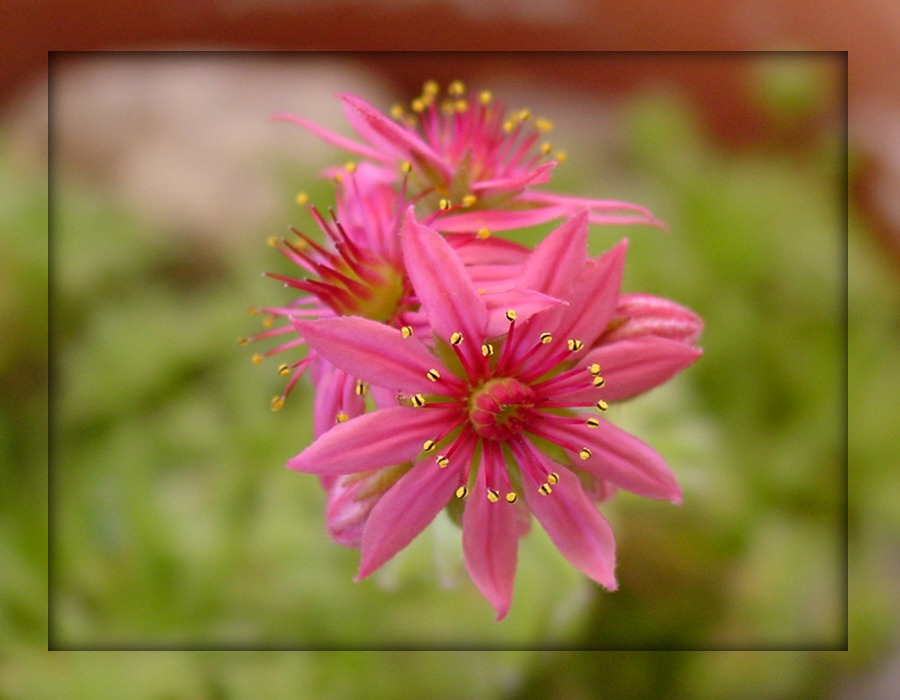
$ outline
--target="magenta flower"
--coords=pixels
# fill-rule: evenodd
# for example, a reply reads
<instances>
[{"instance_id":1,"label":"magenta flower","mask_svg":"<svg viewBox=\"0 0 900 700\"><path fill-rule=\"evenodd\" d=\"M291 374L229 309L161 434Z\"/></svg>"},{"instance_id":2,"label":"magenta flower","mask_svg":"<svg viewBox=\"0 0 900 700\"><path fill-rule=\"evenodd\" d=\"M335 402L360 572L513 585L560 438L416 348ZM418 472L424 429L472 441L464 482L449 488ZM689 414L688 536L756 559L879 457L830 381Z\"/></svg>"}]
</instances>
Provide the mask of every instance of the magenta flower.
<instances>
[{"instance_id":1,"label":"magenta flower","mask_svg":"<svg viewBox=\"0 0 900 700\"><path fill-rule=\"evenodd\" d=\"M590 485L610 483L647 497L679 502L681 494L674 476L655 450L602 418L619 370L614 366L602 368L586 355L616 315L626 246L624 242L597 259L586 259L587 213L572 218L547 237L522 265L517 285L566 302L535 312L527 320L511 308L504 313L505 329L493 328L492 315L453 248L438 232L416 223L410 211L402 227L402 251L409 278L429 322L433 340L360 317L295 320L294 325L307 344L336 367L396 394L399 405L381 408L336 426L287 463L291 469L342 480L330 516L344 519L339 527L352 540L361 535L361 560L357 579L366 577L411 542L445 506L464 501L462 521L464 555L471 579L503 619L510 607L519 541L528 512L535 516L564 556L575 566L608 589L615 589L615 545L612 531L590 497L604 489ZM646 387L694 361L701 351L679 341L675 358L660 362L659 347L641 349L621 365L632 386Z\"/></svg>"},{"instance_id":2,"label":"magenta flower","mask_svg":"<svg viewBox=\"0 0 900 700\"><path fill-rule=\"evenodd\" d=\"M521 228L568 216L587 208L591 223L660 225L646 209L628 202L590 199L558 194L539 188L550 180L551 171L565 156L544 139L553 124L545 118L534 118L528 108L509 112L486 91L468 96L461 81L450 83L445 97L441 98L437 82L427 81L420 96L411 101L410 110L395 104L390 118L359 97L349 94L340 94L348 121L363 142L351 140L298 116L280 112L273 118L295 123L327 141L385 170L385 176L396 181L407 179L414 199L421 202L423 216L443 209L446 213L432 224L441 231L470 232ZM329 171L330 175L340 177L339 167Z\"/></svg>"}]
</instances>

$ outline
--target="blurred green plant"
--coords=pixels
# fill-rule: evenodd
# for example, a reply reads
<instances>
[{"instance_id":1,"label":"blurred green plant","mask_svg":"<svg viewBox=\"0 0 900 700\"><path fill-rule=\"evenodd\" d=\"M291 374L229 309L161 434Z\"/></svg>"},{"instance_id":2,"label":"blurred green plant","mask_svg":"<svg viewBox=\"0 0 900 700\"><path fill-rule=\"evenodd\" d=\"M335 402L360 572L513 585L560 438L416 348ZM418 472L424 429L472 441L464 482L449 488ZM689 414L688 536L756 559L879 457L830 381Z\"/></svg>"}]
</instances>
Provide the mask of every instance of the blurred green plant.
<instances>
[{"instance_id":1,"label":"blurred green plant","mask_svg":"<svg viewBox=\"0 0 900 700\"><path fill-rule=\"evenodd\" d=\"M898 380L890 359L900 329L896 280L855 218L850 228L850 301L845 307L841 138L827 129L812 149L722 153L705 139L688 108L670 94L628 100L618 118L623 135L600 155L604 168L576 154L559 173L587 193L640 201L669 223L672 233L598 229L591 235L598 251L627 234L631 243L625 289L669 296L699 311L706 320L704 359L665 389L609 409L613 420L643 436L665 455L682 481L686 499L680 508L621 495L604 509L618 534L620 591L602 594L565 564L537 527L524 543L512 614L499 626L463 574L457 532L442 519L372 582L352 583L358 554L331 544L322 530L322 496L314 480L280 469L309 439L309 390L301 385L281 412L272 415L267 401L282 385L273 365L254 366L234 341L254 324L239 309L288 294L255 273L280 265L262 241L297 214L286 209L236 245L154 229L72 176L58 179L53 195L54 375L51 583L51 645L56 648L412 648L595 649L838 648L845 642L845 402L868 408L849 424L864 440L851 444L854 505L850 511L854 600L849 623L856 656L739 654L605 655L511 651L488 656L420 654L218 655L206 653L92 655L21 653L0 667L0 693L13 697L120 697L125 686L133 697L394 697L410 694L449 697L821 697L836 680L878 661L899 620L883 554L900 530L891 495L897 491L889 455L899 452L889 404ZM0 182L16 194L1 212L17 239L0 275L3 327L17 342L4 344L3 373L18 378L0 423L7 476L0 546L4 606L0 624L9 638L40 640L47 620L43 606L44 463L46 334L42 312L46 249L42 183L17 177L8 160L0 157ZM850 311L851 391L844 393L844 313Z\"/></svg>"}]
</instances>

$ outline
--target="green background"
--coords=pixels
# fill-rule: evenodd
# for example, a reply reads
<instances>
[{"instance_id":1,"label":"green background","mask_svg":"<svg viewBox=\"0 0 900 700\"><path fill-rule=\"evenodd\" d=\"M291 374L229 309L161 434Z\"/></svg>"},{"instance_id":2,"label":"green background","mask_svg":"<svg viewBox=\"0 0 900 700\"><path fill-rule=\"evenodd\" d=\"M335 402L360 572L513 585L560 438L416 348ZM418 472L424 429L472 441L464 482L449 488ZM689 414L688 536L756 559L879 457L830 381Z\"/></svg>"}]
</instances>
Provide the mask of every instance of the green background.
<instances>
[{"instance_id":1,"label":"green background","mask_svg":"<svg viewBox=\"0 0 900 700\"><path fill-rule=\"evenodd\" d=\"M805 143L726 150L704 133L687 102L675 91L642 89L611 107L605 133L616 134L588 156L577 149L578 133L553 133L571 155L551 183L556 190L634 200L649 207L671 230L593 228L591 246L598 253L626 235L631 241L624 289L667 296L696 310L705 319L704 358L665 387L610 409L609 418L653 445L671 464L686 492L681 507L620 495L602 508L617 533L619 592L606 594L568 566L537 526L522 544L512 612L499 624L464 572L458 531L442 518L372 579L353 584L358 552L334 545L323 532L323 497L314 479L282 468L310 440L310 389L303 381L279 413L267 404L282 385L273 363L254 366L235 339L258 328L247 306L287 301L286 290L258 273L289 269L264 240L300 218L291 198L300 187L327 204L328 188L309 173L272 163L282 176L284 206L239 241L165 235L103 189L61 166L54 173L48 249L45 179L19 170L0 141L1 216L12 243L0 273L5 393L0 431L4 468L0 628L11 641L0 671L0 692L9 697L121 697L122 686L135 698L319 697L507 697L827 697L881 660L898 619L886 550L898 540L893 409L900 382L891 365L900 326L896 273L879 255L865 224L845 203L846 143L841 119L822 119ZM822 111L821 74L785 61L763 67L747 85L774 124ZM47 416L47 260L51 263L52 398ZM160 654L43 652L48 626L51 649L183 650ZM732 653L603 654L555 650L736 650ZM339 653L358 649L473 649L459 654ZM849 520L847 428L852 432ZM214 650L273 650L224 655ZM325 650L313 656L276 650Z\"/></svg>"}]
</instances>

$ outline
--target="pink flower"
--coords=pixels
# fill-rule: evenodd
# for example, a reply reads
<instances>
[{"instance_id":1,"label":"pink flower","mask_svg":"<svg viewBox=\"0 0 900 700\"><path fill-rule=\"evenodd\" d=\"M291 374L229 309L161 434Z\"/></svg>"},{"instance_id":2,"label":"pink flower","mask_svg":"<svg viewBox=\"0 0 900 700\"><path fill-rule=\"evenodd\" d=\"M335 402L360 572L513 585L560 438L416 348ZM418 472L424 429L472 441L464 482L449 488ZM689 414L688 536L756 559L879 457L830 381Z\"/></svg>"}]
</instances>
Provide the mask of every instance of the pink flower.
<instances>
[{"instance_id":1,"label":"pink flower","mask_svg":"<svg viewBox=\"0 0 900 700\"><path fill-rule=\"evenodd\" d=\"M408 275L435 337L428 344L415 335L358 316L293 322L307 344L336 367L397 395L399 405L384 407L336 426L287 463L290 468L326 477L341 477L343 505L333 512L347 518L349 539L362 535L359 580L369 575L413 540L446 505L465 500L462 520L464 556L471 578L502 619L510 608L523 517L533 513L564 556L587 575L609 589L615 589L615 546L612 531L581 483L611 483L646 497L680 501L680 490L674 476L655 450L602 418L618 370L599 367L585 355L616 314L626 246L624 242L597 259L586 259L587 213L565 222L541 243L522 265L517 285L565 301L534 312L526 319L510 308L504 313L505 329L494 328L491 313L452 246L435 231L417 223L409 211L402 228L402 250ZM644 385L669 374L671 364L690 365L701 351L684 351L660 374L655 351L641 351L629 361L625 375ZM387 488L379 496L369 487L356 515L351 509L354 474L368 487L384 472ZM644 381L642 367L653 377Z\"/></svg>"},{"instance_id":2,"label":"pink flower","mask_svg":"<svg viewBox=\"0 0 900 700\"><path fill-rule=\"evenodd\" d=\"M359 97L345 93L338 96L344 102L346 118L363 142L351 140L298 116L280 112L273 118L295 123L327 141L385 170L385 176L396 181L408 178L412 196L424 208L423 216L443 209L446 213L434 222L434 227L445 232L467 232L517 229L568 216L587 208L591 223L662 225L644 208L628 202L590 199L558 194L539 188L550 180L551 171L565 156L559 151L552 160L553 148L544 135L553 128L549 119L535 118L527 108L509 112L486 91L468 96L461 81L452 81L443 99L435 81L427 81L420 96L411 101L410 111L396 104L390 118ZM334 168L328 174L340 176L339 169Z\"/></svg>"}]
</instances>

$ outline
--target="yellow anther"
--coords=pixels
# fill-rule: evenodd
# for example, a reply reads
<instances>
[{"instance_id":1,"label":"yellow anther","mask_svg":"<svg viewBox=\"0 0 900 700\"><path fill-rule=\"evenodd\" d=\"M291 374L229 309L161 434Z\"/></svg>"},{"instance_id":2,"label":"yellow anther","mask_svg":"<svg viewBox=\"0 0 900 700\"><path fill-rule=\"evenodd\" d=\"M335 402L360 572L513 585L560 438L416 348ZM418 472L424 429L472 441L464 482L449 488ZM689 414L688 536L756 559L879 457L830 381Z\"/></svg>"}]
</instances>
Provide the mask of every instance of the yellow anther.
<instances>
[{"instance_id":1,"label":"yellow anther","mask_svg":"<svg viewBox=\"0 0 900 700\"><path fill-rule=\"evenodd\" d=\"M439 208L441 211L445 211L449 209L452 205L451 201L446 198L441 198L439 201Z\"/></svg>"},{"instance_id":2,"label":"yellow anther","mask_svg":"<svg viewBox=\"0 0 900 700\"><path fill-rule=\"evenodd\" d=\"M276 320L274 316L268 314L262 321L261 325L266 329L270 329L274 327Z\"/></svg>"},{"instance_id":3,"label":"yellow anther","mask_svg":"<svg viewBox=\"0 0 900 700\"><path fill-rule=\"evenodd\" d=\"M426 373L427 378L433 382L437 382L440 378L440 374L438 370L431 368Z\"/></svg>"},{"instance_id":4,"label":"yellow anther","mask_svg":"<svg viewBox=\"0 0 900 700\"><path fill-rule=\"evenodd\" d=\"M290 373L290 369L289 365L285 364L281 364L278 368L278 374L281 376L286 376Z\"/></svg>"},{"instance_id":5,"label":"yellow anther","mask_svg":"<svg viewBox=\"0 0 900 700\"><path fill-rule=\"evenodd\" d=\"M357 167L355 162L351 161L349 161L345 163L344 167L346 171L347 172L351 174L355 172Z\"/></svg>"},{"instance_id":6,"label":"yellow anther","mask_svg":"<svg viewBox=\"0 0 900 700\"><path fill-rule=\"evenodd\" d=\"M455 494L458 499L462 499L466 498L468 494L468 490L466 486L461 486L456 490Z\"/></svg>"},{"instance_id":7,"label":"yellow anther","mask_svg":"<svg viewBox=\"0 0 900 700\"><path fill-rule=\"evenodd\" d=\"M338 185L342 184L344 179L343 174L339 173L332 178L333 183L337 185Z\"/></svg>"},{"instance_id":8,"label":"yellow anther","mask_svg":"<svg viewBox=\"0 0 900 700\"><path fill-rule=\"evenodd\" d=\"M273 236L268 237L266 241L268 246L271 248L276 248L281 240L278 236Z\"/></svg>"},{"instance_id":9,"label":"yellow anther","mask_svg":"<svg viewBox=\"0 0 900 700\"><path fill-rule=\"evenodd\" d=\"M306 205L309 201L309 197L307 193L301 191L296 195L295 200L296 204L300 206Z\"/></svg>"},{"instance_id":10,"label":"yellow anther","mask_svg":"<svg viewBox=\"0 0 900 700\"><path fill-rule=\"evenodd\" d=\"M391 117L397 120L401 119L404 115L405 111L402 105L398 103L391 105L390 112Z\"/></svg>"},{"instance_id":11,"label":"yellow anther","mask_svg":"<svg viewBox=\"0 0 900 700\"><path fill-rule=\"evenodd\" d=\"M494 355L494 349L492 345L488 343L486 343L481 346L481 352L484 357L488 357Z\"/></svg>"},{"instance_id":12,"label":"yellow anther","mask_svg":"<svg viewBox=\"0 0 900 700\"><path fill-rule=\"evenodd\" d=\"M517 493L513 492L508 492L505 497L506 502L511 504L515 503L518 499Z\"/></svg>"},{"instance_id":13,"label":"yellow anther","mask_svg":"<svg viewBox=\"0 0 900 700\"><path fill-rule=\"evenodd\" d=\"M499 501L499 491L492 489L488 489L486 496L491 503L495 503Z\"/></svg>"},{"instance_id":14,"label":"yellow anther","mask_svg":"<svg viewBox=\"0 0 900 700\"><path fill-rule=\"evenodd\" d=\"M486 105L490 103L492 99L492 93L488 90L482 90L479 95L479 100L482 105Z\"/></svg>"},{"instance_id":15,"label":"yellow anther","mask_svg":"<svg viewBox=\"0 0 900 700\"><path fill-rule=\"evenodd\" d=\"M549 155L552 151L552 144L548 141L541 143L540 152L544 155Z\"/></svg>"},{"instance_id":16,"label":"yellow anther","mask_svg":"<svg viewBox=\"0 0 900 700\"><path fill-rule=\"evenodd\" d=\"M595 428L599 427L600 423L599 420L593 417L591 417L587 419L586 423L589 428Z\"/></svg>"},{"instance_id":17,"label":"yellow anther","mask_svg":"<svg viewBox=\"0 0 900 700\"><path fill-rule=\"evenodd\" d=\"M516 310L509 309L511 310L507 310L505 315L508 321L513 322L517 319L517 315L515 311Z\"/></svg>"},{"instance_id":18,"label":"yellow anther","mask_svg":"<svg viewBox=\"0 0 900 700\"><path fill-rule=\"evenodd\" d=\"M441 469L446 468L449 464L449 460L446 456L442 455L438 455L436 459L437 464Z\"/></svg>"},{"instance_id":19,"label":"yellow anther","mask_svg":"<svg viewBox=\"0 0 900 700\"><path fill-rule=\"evenodd\" d=\"M588 368L589 373L594 376L600 375L601 370L600 365L596 363L592 363Z\"/></svg>"},{"instance_id":20,"label":"yellow anther","mask_svg":"<svg viewBox=\"0 0 900 700\"><path fill-rule=\"evenodd\" d=\"M583 342L577 339L569 339L567 342L567 346L570 351L575 352L579 351L584 348Z\"/></svg>"},{"instance_id":21,"label":"yellow anther","mask_svg":"<svg viewBox=\"0 0 900 700\"><path fill-rule=\"evenodd\" d=\"M593 378L593 386L598 388L604 386L605 384L605 379L601 376L598 375Z\"/></svg>"},{"instance_id":22,"label":"yellow anther","mask_svg":"<svg viewBox=\"0 0 900 700\"><path fill-rule=\"evenodd\" d=\"M453 332L450 337L450 343L455 346L460 345L463 341L464 338L461 332Z\"/></svg>"},{"instance_id":23,"label":"yellow anther","mask_svg":"<svg viewBox=\"0 0 900 700\"><path fill-rule=\"evenodd\" d=\"M530 110L526 108L523 108L515 115L518 120L522 121L526 121L531 118L531 114Z\"/></svg>"},{"instance_id":24,"label":"yellow anther","mask_svg":"<svg viewBox=\"0 0 900 700\"><path fill-rule=\"evenodd\" d=\"M357 380L355 387L355 392L358 396L365 397L368 391L368 384L361 380Z\"/></svg>"},{"instance_id":25,"label":"yellow anther","mask_svg":"<svg viewBox=\"0 0 900 700\"><path fill-rule=\"evenodd\" d=\"M598 400L596 404L595 405L598 411L603 412L607 411L608 409L608 403L602 400Z\"/></svg>"},{"instance_id":26,"label":"yellow anther","mask_svg":"<svg viewBox=\"0 0 900 700\"><path fill-rule=\"evenodd\" d=\"M423 452L429 452L433 451L436 445L436 441L430 439L425 441L423 445Z\"/></svg>"},{"instance_id":27,"label":"yellow anther","mask_svg":"<svg viewBox=\"0 0 900 700\"><path fill-rule=\"evenodd\" d=\"M490 230L486 228L482 228L478 230L477 235L482 240L489 238L491 234Z\"/></svg>"},{"instance_id":28,"label":"yellow anther","mask_svg":"<svg viewBox=\"0 0 900 700\"><path fill-rule=\"evenodd\" d=\"M415 112L420 113L424 111L426 107L426 102L421 98L416 98L411 101L411 109Z\"/></svg>"},{"instance_id":29,"label":"yellow anther","mask_svg":"<svg viewBox=\"0 0 900 700\"><path fill-rule=\"evenodd\" d=\"M413 328L407 325L400 328L402 338L406 339L413 335Z\"/></svg>"},{"instance_id":30,"label":"yellow anther","mask_svg":"<svg viewBox=\"0 0 900 700\"><path fill-rule=\"evenodd\" d=\"M559 476L556 472L551 472L547 477L547 483L553 485L557 484L559 481Z\"/></svg>"},{"instance_id":31,"label":"yellow anther","mask_svg":"<svg viewBox=\"0 0 900 700\"><path fill-rule=\"evenodd\" d=\"M465 208L469 208L473 206L477 203L478 199L476 195L470 193L465 195L462 199L462 206Z\"/></svg>"},{"instance_id":32,"label":"yellow anther","mask_svg":"<svg viewBox=\"0 0 900 700\"><path fill-rule=\"evenodd\" d=\"M541 344L549 344L552 340L552 334L548 332L544 332L539 336Z\"/></svg>"},{"instance_id":33,"label":"yellow anther","mask_svg":"<svg viewBox=\"0 0 900 700\"><path fill-rule=\"evenodd\" d=\"M429 79L423 84L422 91L423 95L432 97L437 95L440 91L440 87L438 83L434 79Z\"/></svg>"},{"instance_id":34,"label":"yellow anther","mask_svg":"<svg viewBox=\"0 0 900 700\"><path fill-rule=\"evenodd\" d=\"M589 459L592 455L591 449L584 447L578 453L581 460L585 460Z\"/></svg>"},{"instance_id":35,"label":"yellow anther","mask_svg":"<svg viewBox=\"0 0 900 700\"><path fill-rule=\"evenodd\" d=\"M403 172L407 174L411 172L413 168L412 164L408 161L405 161L401 163L400 167Z\"/></svg>"},{"instance_id":36,"label":"yellow anther","mask_svg":"<svg viewBox=\"0 0 900 700\"><path fill-rule=\"evenodd\" d=\"M503 130L508 133L512 131L513 130L515 125L514 124L512 120L506 120L503 125Z\"/></svg>"},{"instance_id":37,"label":"yellow anther","mask_svg":"<svg viewBox=\"0 0 900 700\"><path fill-rule=\"evenodd\" d=\"M468 109L468 102L464 99L459 99L454 102L454 106L455 110L459 113L465 113Z\"/></svg>"},{"instance_id":38,"label":"yellow anther","mask_svg":"<svg viewBox=\"0 0 900 700\"><path fill-rule=\"evenodd\" d=\"M345 413L343 412L339 412L336 416L335 421L336 419L336 423L341 423L345 422L349 420L349 416Z\"/></svg>"},{"instance_id":39,"label":"yellow anther","mask_svg":"<svg viewBox=\"0 0 900 700\"><path fill-rule=\"evenodd\" d=\"M272 399L271 403L271 407L272 411L279 411L283 407L285 402L283 397L277 396Z\"/></svg>"},{"instance_id":40,"label":"yellow anther","mask_svg":"<svg viewBox=\"0 0 900 700\"><path fill-rule=\"evenodd\" d=\"M246 346L250 343L249 338L245 337L242 337L238 339L238 345L241 346Z\"/></svg>"},{"instance_id":41,"label":"yellow anther","mask_svg":"<svg viewBox=\"0 0 900 700\"><path fill-rule=\"evenodd\" d=\"M535 120L535 127L540 131L545 132L549 132L553 129L553 125L552 121L544 117L540 117Z\"/></svg>"},{"instance_id":42,"label":"yellow anther","mask_svg":"<svg viewBox=\"0 0 900 700\"><path fill-rule=\"evenodd\" d=\"M247 308L248 315L256 315L259 311L260 310L256 307L251 306Z\"/></svg>"},{"instance_id":43,"label":"yellow anther","mask_svg":"<svg viewBox=\"0 0 900 700\"><path fill-rule=\"evenodd\" d=\"M561 164L567 160L568 156L566 151L561 150L556 152L555 156L555 160Z\"/></svg>"},{"instance_id":44,"label":"yellow anther","mask_svg":"<svg viewBox=\"0 0 900 700\"><path fill-rule=\"evenodd\" d=\"M425 405L425 397L421 394L414 394L410 400L413 407L421 407Z\"/></svg>"},{"instance_id":45,"label":"yellow anther","mask_svg":"<svg viewBox=\"0 0 900 700\"><path fill-rule=\"evenodd\" d=\"M541 495L549 495L552 491L552 487L547 483L545 483L540 486L538 490Z\"/></svg>"},{"instance_id":46,"label":"yellow anther","mask_svg":"<svg viewBox=\"0 0 900 700\"><path fill-rule=\"evenodd\" d=\"M251 356L251 362L254 364L261 364L263 360L263 356L258 353L256 353Z\"/></svg>"},{"instance_id":47,"label":"yellow anther","mask_svg":"<svg viewBox=\"0 0 900 700\"><path fill-rule=\"evenodd\" d=\"M453 80L449 85L447 90L450 95L454 97L461 97L465 92L465 86L463 82L459 80Z\"/></svg>"}]
</instances>

